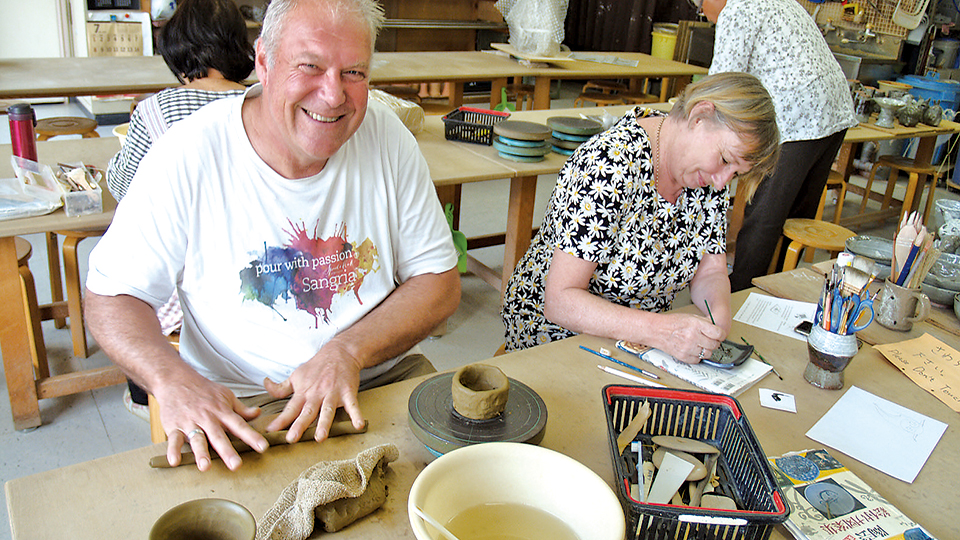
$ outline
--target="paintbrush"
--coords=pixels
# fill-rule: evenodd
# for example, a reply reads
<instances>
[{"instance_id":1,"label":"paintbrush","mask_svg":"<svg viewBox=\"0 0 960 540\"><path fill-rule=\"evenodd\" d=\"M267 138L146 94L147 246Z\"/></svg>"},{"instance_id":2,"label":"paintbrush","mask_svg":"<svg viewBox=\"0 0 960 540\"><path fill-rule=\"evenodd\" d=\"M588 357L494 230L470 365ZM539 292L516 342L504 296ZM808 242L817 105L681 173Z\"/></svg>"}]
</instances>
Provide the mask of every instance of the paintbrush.
<instances>
[{"instance_id":1,"label":"paintbrush","mask_svg":"<svg viewBox=\"0 0 960 540\"><path fill-rule=\"evenodd\" d=\"M878 267L875 261L855 254L850 266L874 277L878 274Z\"/></svg>"},{"instance_id":2,"label":"paintbrush","mask_svg":"<svg viewBox=\"0 0 960 540\"><path fill-rule=\"evenodd\" d=\"M871 281L871 275L854 267L843 267L840 289L842 296L846 296L859 295L861 291L868 286Z\"/></svg>"}]
</instances>

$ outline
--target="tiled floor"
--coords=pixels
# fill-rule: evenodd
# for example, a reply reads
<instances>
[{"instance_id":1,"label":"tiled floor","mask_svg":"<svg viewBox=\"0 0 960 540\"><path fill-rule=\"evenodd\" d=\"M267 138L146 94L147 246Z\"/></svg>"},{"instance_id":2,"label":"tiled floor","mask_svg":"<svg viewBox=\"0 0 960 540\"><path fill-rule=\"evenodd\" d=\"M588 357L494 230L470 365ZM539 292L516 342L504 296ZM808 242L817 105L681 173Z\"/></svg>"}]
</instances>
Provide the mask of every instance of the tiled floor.
<instances>
[{"instance_id":1,"label":"tiled floor","mask_svg":"<svg viewBox=\"0 0 960 540\"><path fill-rule=\"evenodd\" d=\"M150 444L148 424L127 412L122 403L123 386L118 386L63 398L42 400L41 407L44 426L27 432L13 430L4 378L0 378L0 437L0 482ZM463 295L459 309L449 321L444 336L427 340L423 345L426 354L441 371L490 357L503 339L503 330L499 315L499 293L475 277L468 275L463 277ZM469 236L503 231L503 216L482 211L487 208L505 208L509 184L504 180L465 185L463 191L462 230ZM70 371L78 364L85 366L105 365L108 361L93 342L91 358L83 360L73 358L69 329L55 330L50 321L43 323L52 371ZM42 235L27 236L34 247L32 268L41 302L49 301L50 295L44 261L46 257ZM539 182L536 222L540 219L556 177L544 177ZM37 105L38 117L78 114L74 105ZM472 253L491 267L498 267L503 255L502 247L490 247ZM861 229L863 233L892 237L896 225L889 221L878 229ZM577 88L565 86L560 100L555 100L556 107L569 107ZM85 261L96 239L81 242L80 261ZM860 198L850 195L844 212L854 213ZM9 143L9 133L5 126L0 129L0 143ZM0 525L0 540L9 539L10 529ZM98 131L104 136L111 136L112 126L101 126ZM0 523L6 522L6 504L0 505ZM958 198L954 194L938 189L938 197ZM833 215L830 203L826 215ZM85 265L81 264L81 275L85 275Z\"/></svg>"}]
</instances>

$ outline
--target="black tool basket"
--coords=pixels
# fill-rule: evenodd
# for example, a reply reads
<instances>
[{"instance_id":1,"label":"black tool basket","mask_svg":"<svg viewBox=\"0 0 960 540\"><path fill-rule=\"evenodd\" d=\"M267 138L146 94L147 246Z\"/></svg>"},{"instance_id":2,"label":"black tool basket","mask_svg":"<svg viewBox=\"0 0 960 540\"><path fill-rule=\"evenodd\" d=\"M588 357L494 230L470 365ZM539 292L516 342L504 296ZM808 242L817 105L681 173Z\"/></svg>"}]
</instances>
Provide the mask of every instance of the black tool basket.
<instances>
[{"instance_id":1,"label":"black tool basket","mask_svg":"<svg viewBox=\"0 0 960 540\"><path fill-rule=\"evenodd\" d=\"M460 107L442 117L445 129L445 139L450 140L455 140L491 146L493 138L493 125L509 117L510 113L469 107Z\"/></svg>"},{"instance_id":2,"label":"black tool basket","mask_svg":"<svg viewBox=\"0 0 960 540\"><path fill-rule=\"evenodd\" d=\"M726 395L699 391L616 385L608 385L603 390L610 446L617 482L617 493L626 515L627 539L659 540L768 539L775 525L787 520L789 509L777 485L765 455L736 399ZM690 438L710 443L721 451L716 471L720 485L715 491L736 500L739 511L640 502L630 497L630 482L636 479L636 455L627 447L623 456L618 454L617 437L634 417L645 400L650 404L651 416L634 440L649 445L654 436L663 435Z\"/></svg>"}]
</instances>

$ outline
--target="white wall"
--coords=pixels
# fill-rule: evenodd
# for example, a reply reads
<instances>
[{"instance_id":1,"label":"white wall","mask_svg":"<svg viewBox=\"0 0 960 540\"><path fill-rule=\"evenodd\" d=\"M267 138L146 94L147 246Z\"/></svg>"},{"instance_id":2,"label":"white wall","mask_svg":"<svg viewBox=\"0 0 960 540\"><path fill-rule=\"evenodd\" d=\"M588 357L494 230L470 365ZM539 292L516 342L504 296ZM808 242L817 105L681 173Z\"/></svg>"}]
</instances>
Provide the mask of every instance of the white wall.
<instances>
[{"instance_id":1,"label":"white wall","mask_svg":"<svg viewBox=\"0 0 960 540\"><path fill-rule=\"evenodd\" d=\"M61 41L61 31L65 37L70 35L66 28L66 0L0 0L0 58L25 58L69 56L69 37Z\"/></svg>"}]
</instances>

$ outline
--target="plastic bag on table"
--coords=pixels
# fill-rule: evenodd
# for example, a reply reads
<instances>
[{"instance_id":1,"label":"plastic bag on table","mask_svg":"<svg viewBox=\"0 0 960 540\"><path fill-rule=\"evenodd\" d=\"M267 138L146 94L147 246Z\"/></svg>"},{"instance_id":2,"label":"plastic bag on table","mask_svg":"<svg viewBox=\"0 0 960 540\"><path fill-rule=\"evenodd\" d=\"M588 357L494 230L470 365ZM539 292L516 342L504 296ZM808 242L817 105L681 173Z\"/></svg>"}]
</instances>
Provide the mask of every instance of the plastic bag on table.
<instances>
[{"instance_id":1,"label":"plastic bag on table","mask_svg":"<svg viewBox=\"0 0 960 540\"><path fill-rule=\"evenodd\" d=\"M48 214L62 205L63 189L56 180L50 167L18 156L11 156L11 164L18 178L0 179L0 219L13 219Z\"/></svg>"},{"instance_id":2,"label":"plastic bag on table","mask_svg":"<svg viewBox=\"0 0 960 540\"><path fill-rule=\"evenodd\" d=\"M422 131L425 115L424 110L418 104L400 98L383 91L375 89L369 89L369 98L380 102L391 108L398 116L411 133L415 135Z\"/></svg>"},{"instance_id":3,"label":"plastic bag on table","mask_svg":"<svg viewBox=\"0 0 960 540\"><path fill-rule=\"evenodd\" d=\"M502 13L509 28L509 43L522 53L539 56L556 56L564 39L564 21L568 6L568 0L498 0L494 6Z\"/></svg>"}]
</instances>

